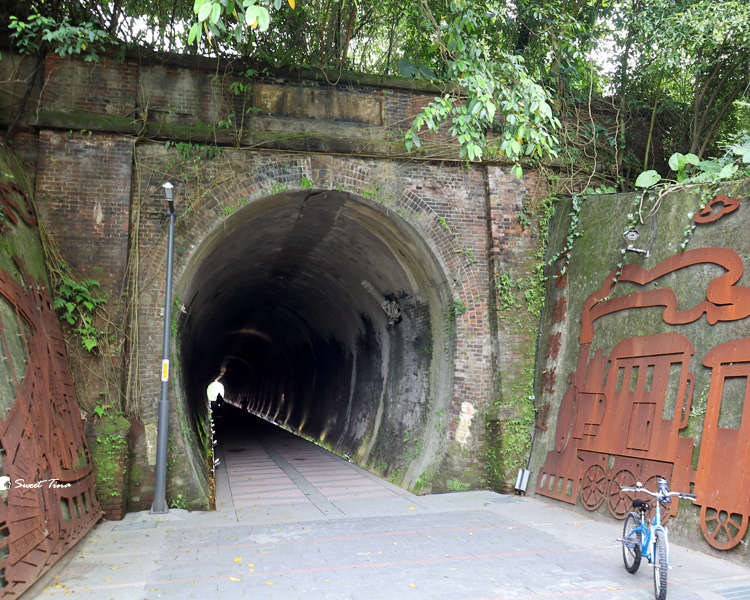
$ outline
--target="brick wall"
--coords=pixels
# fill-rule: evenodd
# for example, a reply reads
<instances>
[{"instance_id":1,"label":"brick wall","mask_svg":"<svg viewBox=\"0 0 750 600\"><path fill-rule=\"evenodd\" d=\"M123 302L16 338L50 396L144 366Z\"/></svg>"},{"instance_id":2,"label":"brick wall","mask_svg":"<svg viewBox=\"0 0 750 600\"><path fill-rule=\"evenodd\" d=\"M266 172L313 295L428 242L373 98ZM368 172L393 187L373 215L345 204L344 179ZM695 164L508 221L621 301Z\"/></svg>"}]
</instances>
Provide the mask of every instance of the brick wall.
<instances>
[{"instance_id":1,"label":"brick wall","mask_svg":"<svg viewBox=\"0 0 750 600\"><path fill-rule=\"evenodd\" d=\"M544 196L545 188L541 185L535 172L527 173L522 181L507 173L507 169L491 167L487 170L490 207L493 276L497 277L506 274L517 280L528 275L538 261L534 256L539 251L539 239L535 223L530 221L524 229L519 220L525 203ZM529 333L529 325L533 331L538 327L537 317L530 318L523 307L514 315L528 326L524 328L501 320L498 324L498 369L503 375L502 393L509 393L516 376L521 374L517 372L517 366L533 354L535 335Z\"/></svg>"},{"instance_id":2,"label":"brick wall","mask_svg":"<svg viewBox=\"0 0 750 600\"><path fill-rule=\"evenodd\" d=\"M40 131L37 171L36 202L45 225L57 244L63 256L80 275L100 281L103 290L115 298L120 293L126 267L129 220L132 153L133 139L115 135L93 135L47 131Z\"/></svg>"},{"instance_id":3,"label":"brick wall","mask_svg":"<svg viewBox=\"0 0 750 600\"><path fill-rule=\"evenodd\" d=\"M128 250L132 149L132 140L126 137L113 135L70 133L42 130L39 135L35 196L41 222L63 256L80 280L92 279L100 282L99 295L107 300L106 310L117 325L122 321L122 293ZM71 355L76 358L71 365L77 382L79 396L90 409L100 402L114 404L116 400L102 395L117 393L110 386L118 387L118 375L104 370L119 361L120 356L98 357L82 350L79 342L70 344Z\"/></svg>"},{"instance_id":4,"label":"brick wall","mask_svg":"<svg viewBox=\"0 0 750 600\"><path fill-rule=\"evenodd\" d=\"M96 62L88 62L64 58L54 53L50 53L45 60L45 82L42 99L44 110L58 112L70 112L80 114L103 115L119 117L131 117L136 115L138 62L132 60L120 62L111 57L103 56Z\"/></svg>"},{"instance_id":5,"label":"brick wall","mask_svg":"<svg viewBox=\"0 0 750 600\"><path fill-rule=\"evenodd\" d=\"M524 417L523 406L534 388L530 386L534 372L539 315L529 312L525 294L535 268L545 259L540 255L539 200L547 195L546 185L537 172L526 171L521 181L501 167L488 167L487 176L491 237L490 285L495 286L504 274L513 283L510 292L517 298L514 307L506 311L495 309L492 316L495 327L496 361L495 369L499 380L497 392L498 406L488 413L488 422L494 436L495 456L504 459L493 466L502 472L492 472L492 485L502 492L511 486L517 466L525 466L525 457L512 455L505 445L508 432L507 421ZM532 403L538 410L541 395L538 391ZM493 293L496 306L502 302Z\"/></svg>"}]
</instances>

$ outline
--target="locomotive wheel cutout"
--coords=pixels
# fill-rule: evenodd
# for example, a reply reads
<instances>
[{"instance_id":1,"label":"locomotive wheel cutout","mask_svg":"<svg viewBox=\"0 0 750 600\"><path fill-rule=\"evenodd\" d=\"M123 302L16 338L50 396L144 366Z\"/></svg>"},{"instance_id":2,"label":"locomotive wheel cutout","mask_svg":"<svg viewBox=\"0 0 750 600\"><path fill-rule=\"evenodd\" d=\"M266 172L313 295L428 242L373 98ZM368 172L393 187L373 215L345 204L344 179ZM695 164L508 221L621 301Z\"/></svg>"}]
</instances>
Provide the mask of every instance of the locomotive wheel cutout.
<instances>
[{"instance_id":1,"label":"locomotive wheel cutout","mask_svg":"<svg viewBox=\"0 0 750 600\"><path fill-rule=\"evenodd\" d=\"M614 476L609 486L608 499L608 506L611 513L614 517L621 520L625 518L628 513L631 509L632 502L626 493L621 492L620 487L633 486L636 482L635 476L628 469L623 469Z\"/></svg>"},{"instance_id":2,"label":"locomotive wheel cutout","mask_svg":"<svg viewBox=\"0 0 750 600\"><path fill-rule=\"evenodd\" d=\"M705 506L701 507L701 528L704 536L710 545L719 550L728 550L738 545L746 533L748 525L748 516L737 513L729 513L728 511Z\"/></svg>"},{"instance_id":3,"label":"locomotive wheel cutout","mask_svg":"<svg viewBox=\"0 0 750 600\"><path fill-rule=\"evenodd\" d=\"M602 504L606 496L608 483L605 471L600 465L591 465L583 476L581 494L581 500L584 506L588 510L593 511L599 508Z\"/></svg>"}]
</instances>

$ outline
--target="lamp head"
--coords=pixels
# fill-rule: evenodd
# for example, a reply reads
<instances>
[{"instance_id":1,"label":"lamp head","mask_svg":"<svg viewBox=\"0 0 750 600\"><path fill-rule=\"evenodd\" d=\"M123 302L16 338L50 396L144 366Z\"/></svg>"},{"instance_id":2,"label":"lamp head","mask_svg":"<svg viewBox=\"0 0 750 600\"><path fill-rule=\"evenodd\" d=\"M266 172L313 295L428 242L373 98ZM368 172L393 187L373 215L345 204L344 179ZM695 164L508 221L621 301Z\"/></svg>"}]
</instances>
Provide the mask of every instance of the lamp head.
<instances>
[{"instance_id":1,"label":"lamp head","mask_svg":"<svg viewBox=\"0 0 750 600\"><path fill-rule=\"evenodd\" d=\"M165 198L168 202L172 202L174 200L173 193L173 187L174 187L170 182L166 182L162 186L164 190Z\"/></svg>"}]
</instances>

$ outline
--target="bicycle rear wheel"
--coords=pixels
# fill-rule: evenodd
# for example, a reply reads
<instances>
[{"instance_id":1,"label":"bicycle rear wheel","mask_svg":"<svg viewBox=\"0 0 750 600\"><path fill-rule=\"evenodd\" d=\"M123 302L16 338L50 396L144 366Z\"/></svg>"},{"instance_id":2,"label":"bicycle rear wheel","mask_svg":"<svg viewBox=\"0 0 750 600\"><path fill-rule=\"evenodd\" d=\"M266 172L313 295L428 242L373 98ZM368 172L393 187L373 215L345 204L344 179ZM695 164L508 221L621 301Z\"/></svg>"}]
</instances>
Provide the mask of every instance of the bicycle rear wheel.
<instances>
[{"instance_id":1,"label":"bicycle rear wheel","mask_svg":"<svg viewBox=\"0 0 750 600\"><path fill-rule=\"evenodd\" d=\"M630 512L626 517L624 522L622 548L624 564L627 571L634 574L639 568L642 556L642 550L640 540L640 532L634 531L641 523L640 516L634 512Z\"/></svg>"},{"instance_id":2,"label":"bicycle rear wheel","mask_svg":"<svg viewBox=\"0 0 750 600\"><path fill-rule=\"evenodd\" d=\"M667 593L667 581L668 567L666 541L665 535L663 531L657 530L655 533L654 554L654 582L655 596L656 600L665 600Z\"/></svg>"}]
</instances>

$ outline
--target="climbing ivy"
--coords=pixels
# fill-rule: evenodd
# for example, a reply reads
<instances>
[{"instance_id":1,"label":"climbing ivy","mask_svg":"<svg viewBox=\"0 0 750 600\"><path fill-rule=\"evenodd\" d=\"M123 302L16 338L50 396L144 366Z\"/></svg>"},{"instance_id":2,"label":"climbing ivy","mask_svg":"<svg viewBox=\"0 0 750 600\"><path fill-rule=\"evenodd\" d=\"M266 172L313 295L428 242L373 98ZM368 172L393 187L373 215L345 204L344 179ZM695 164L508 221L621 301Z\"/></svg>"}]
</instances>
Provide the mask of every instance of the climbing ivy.
<instances>
[{"instance_id":1,"label":"climbing ivy","mask_svg":"<svg viewBox=\"0 0 750 600\"><path fill-rule=\"evenodd\" d=\"M126 437L129 426L129 422L119 412L108 410L93 425L95 443L90 445L92 462L95 468L97 493L102 498L116 498L122 495L121 487L124 477L122 467L127 449L127 441Z\"/></svg>"},{"instance_id":2,"label":"climbing ivy","mask_svg":"<svg viewBox=\"0 0 750 600\"><path fill-rule=\"evenodd\" d=\"M87 351L92 352L99 344L103 333L95 324L96 311L97 307L105 303L104 299L98 297L96 290L101 286L97 280L89 279L77 282L69 276L64 276L57 290L58 297L54 299L53 308L61 313L59 317L70 325L72 331Z\"/></svg>"},{"instance_id":3,"label":"climbing ivy","mask_svg":"<svg viewBox=\"0 0 750 600\"><path fill-rule=\"evenodd\" d=\"M524 230L534 226L533 234L538 244L530 266L522 277L516 277L511 273L496 274L494 290L498 322L504 333L516 339L523 339L527 345L523 362L506 382L498 381L498 387L503 390L499 398L485 414L486 446L484 458L488 484L494 490L507 490L509 477L518 466L523 466L531 446L531 435L535 417L534 398L534 372L535 362L533 349L545 300L545 291L548 278L545 272L549 225L552 218L557 195L550 195L539 200L527 200L522 209ZM497 414L499 410L509 411L504 417Z\"/></svg>"}]
</instances>

